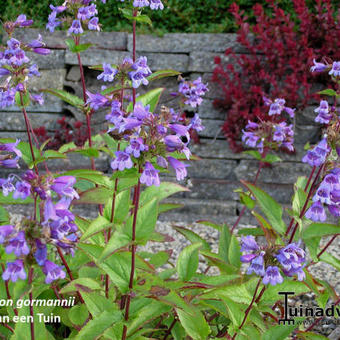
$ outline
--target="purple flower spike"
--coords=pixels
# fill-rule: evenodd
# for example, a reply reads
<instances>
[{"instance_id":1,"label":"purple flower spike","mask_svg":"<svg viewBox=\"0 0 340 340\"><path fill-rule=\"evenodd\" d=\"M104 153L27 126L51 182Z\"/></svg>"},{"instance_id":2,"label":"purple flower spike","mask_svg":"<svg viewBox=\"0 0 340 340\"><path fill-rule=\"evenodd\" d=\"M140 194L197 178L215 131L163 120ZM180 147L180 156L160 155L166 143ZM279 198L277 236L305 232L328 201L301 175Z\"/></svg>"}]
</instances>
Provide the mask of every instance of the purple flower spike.
<instances>
[{"instance_id":1,"label":"purple flower spike","mask_svg":"<svg viewBox=\"0 0 340 340\"><path fill-rule=\"evenodd\" d=\"M18 278L24 280L28 277L25 271L23 261L21 260L16 260L13 262L9 262L8 261L6 270L3 272L2 277L4 281L6 281L11 280L12 282L16 282Z\"/></svg>"},{"instance_id":2,"label":"purple flower spike","mask_svg":"<svg viewBox=\"0 0 340 340\"><path fill-rule=\"evenodd\" d=\"M149 1L147 0L134 0L133 2L133 6L136 7L142 8L143 7L149 6Z\"/></svg>"},{"instance_id":3,"label":"purple flower spike","mask_svg":"<svg viewBox=\"0 0 340 340\"><path fill-rule=\"evenodd\" d=\"M106 82L111 82L114 80L115 76L118 72L116 69L112 68L110 64L106 63L104 63L103 66L103 73L97 76L98 81L99 80L101 79Z\"/></svg>"},{"instance_id":4,"label":"purple flower spike","mask_svg":"<svg viewBox=\"0 0 340 340\"><path fill-rule=\"evenodd\" d=\"M156 170L150 162L146 162L144 171L143 172L140 178L140 182L149 186L153 185L158 186L160 185L160 181L158 173L159 171L160 170Z\"/></svg>"},{"instance_id":5,"label":"purple flower spike","mask_svg":"<svg viewBox=\"0 0 340 340\"><path fill-rule=\"evenodd\" d=\"M340 61L334 61L332 65L332 69L329 71L329 75L331 75L335 77L336 77L340 76Z\"/></svg>"},{"instance_id":6,"label":"purple flower spike","mask_svg":"<svg viewBox=\"0 0 340 340\"><path fill-rule=\"evenodd\" d=\"M69 34L73 34L77 35L78 34L82 34L83 32L82 26L80 20L74 20L72 23L72 24L68 31Z\"/></svg>"},{"instance_id":7,"label":"purple flower spike","mask_svg":"<svg viewBox=\"0 0 340 340\"><path fill-rule=\"evenodd\" d=\"M305 215L305 217L315 222L319 221L323 222L326 221L327 218L326 213L321 202L317 201L316 203L315 201L307 211Z\"/></svg>"},{"instance_id":8,"label":"purple flower spike","mask_svg":"<svg viewBox=\"0 0 340 340\"><path fill-rule=\"evenodd\" d=\"M46 29L47 29L52 33L54 32L55 28L61 25L61 21L56 18L57 13L56 11L52 11L48 18L48 23L46 25Z\"/></svg>"},{"instance_id":9,"label":"purple flower spike","mask_svg":"<svg viewBox=\"0 0 340 340\"><path fill-rule=\"evenodd\" d=\"M247 272L248 275L255 273L256 275L263 276L265 275L264 262L263 254L262 256L261 254L257 256L251 261L251 264L248 269Z\"/></svg>"},{"instance_id":10,"label":"purple flower spike","mask_svg":"<svg viewBox=\"0 0 340 340\"><path fill-rule=\"evenodd\" d=\"M118 151L116 152L115 153L116 157L111 163L111 168L114 170L118 170L122 171L125 169L129 169L133 167L133 163L130 157L129 153L122 151Z\"/></svg>"},{"instance_id":11,"label":"purple flower spike","mask_svg":"<svg viewBox=\"0 0 340 340\"><path fill-rule=\"evenodd\" d=\"M269 283L272 285L280 284L283 282L283 278L280 273L279 268L276 266L268 266L266 270L265 274L262 281L264 285Z\"/></svg>"},{"instance_id":12,"label":"purple flower spike","mask_svg":"<svg viewBox=\"0 0 340 340\"><path fill-rule=\"evenodd\" d=\"M61 269L63 268L59 266L52 262L48 260L46 260L43 267L43 271L46 276L45 283L48 284L49 284L54 281L59 279L63 279L66 277L66 273Z\"/></svg>"},{"instance_id":13,"label":"purple flower spike","mask_svg":"<svg viewBox=\"0 0 340 340\"><path fill-rule=\"evenodd\" d=\"M76 182L76 178L72 176L62 176L55 179L53 185L51 185L51 189L61 196L65 196L73 200L74 199L79 199L79 195L78 194L73 187Z\"/></svg>"},{"instance_id":14,"label":"purple flower spike","mask_svg":"<svg viewBox=\"0 0 340 340\"><path fill-rule=\"evenodd\" d=\"M28 255L30 251L25 239L25 233L22 231L18 233L16 237L10 240L5 250L7 254L14 252L14 254L18 257L22 255Z\"/></svg>"},{"instance_id":15,"label":"purple flower spike","mask_svg":"<svg viewBox=\"0 0 340 340\"><path fill-rule=\"evenodd\" d=\"M87 104L89 104L92 109L97 110L102 107L104 107L109 106L109 102L107 98L104 96L98 93L94 94L88 91L86 91L88 98Z\"/></svg>"},{"instance_id":16,"label":"purple flower spike","mask_svg":"<svg viewBox=\"0 0 340 340\"><path fill-rule=\"evenodd\" d=\"M188 165L172 157L168 157L168 160L171 166L172 166L176 173L176 178L178 181L182 180L187 176L187 172L186 167L188 167Z\"/></svg>"},{"instance_id":17,"label":"purple flower spike","mask_svg":"<svg viewBox=\"0 0 340 340\"><path fill-rule=\"evenodd\" d=\"M26 15L22 14L18 16L15 22L15 24L16 24L21 27L25 27L30 26L33 24L33 20L27 20L27 19Z\"/></svg>"},{"instance_id":18,"label":"purple flower spike","mask_svg":"<svg viewBox=\"0 0 340 340\"><path fill-rule=\"evenodd\" d=\"M13 194L13 198L16 199L20 199L24 200L28 197L30 196L31 186L30 184L25 181L20 181L16 183L16 189Z\"/></svg>"},{"instance_id":19,"label":"purple flower spike","mask_svg":"<svg viewBox=\"0 0 340 340\"><path fill-rule=\"evenodd\" d=\"M322 72L328 67L325 64L318 62L317 63L315 59L313 61L314 65L310 68L311 72Z\"/></svg>"},{"instance_id":20,"label":"purple flower spike","mask_svg":"<svg viewBox=\"0 0 340 340\"><path fill-rule=\"evenodd\" d=\"M1 226L0 227L0 244L3 244L8 236L10 236L13 232L15 228L13 225L3 225Z\"/></svg>"},{"instance_id":21,"label":"purple flower spike","mask_svg":"<svg viewBox=\"0 0 340 340\"><path fill-rule=\"evenodd\" d=\"M241 252L250 252L259 250L259 247L256 241L254 236L250 235L246 235L248 236L242 236L241 239Z\"/></svg>"}]
</instances>

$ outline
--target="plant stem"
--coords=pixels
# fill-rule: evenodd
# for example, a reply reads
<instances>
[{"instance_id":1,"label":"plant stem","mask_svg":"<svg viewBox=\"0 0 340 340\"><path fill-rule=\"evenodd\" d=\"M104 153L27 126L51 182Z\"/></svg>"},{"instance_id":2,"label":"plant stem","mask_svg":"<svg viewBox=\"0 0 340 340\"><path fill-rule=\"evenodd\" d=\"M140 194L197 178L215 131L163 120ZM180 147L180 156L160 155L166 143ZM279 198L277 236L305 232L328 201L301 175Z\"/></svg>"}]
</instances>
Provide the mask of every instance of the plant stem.
<instances>
[{"instance_id":1,"label":"plant stem","mask_svg":"<svg viewBox=\"0 0 340 340\"><path fill-rule=\"evenodd\" d=\"M81 57L79 52L77 52L78 65L79 65L81 80L82 88L83 92L84 108L87 101L86 86L84 73L84 69L82 64ZM87 131L88 135L89 147L92 147L92 142L91 121L91 112L89 113L88 114L85 110L84 112L86 115ZM91 166L92 170L95 170L95 166L94 159L95 158L91 157ZM79 44L79 37L75 37L74 40L77 47Z\"/></svg>"},{"instance_id":2,"label":"plant stem","mask_svg":"<svg viewBox=\"0 0 340 340\"><path fill-rule=\"evenodd\" d=\"M11 295L9 289L9 287L8 280L6 281L4 281L6 292L7 298L8 300L12 300ZM13 308L14 312L17 317L18 313L18 312L16 308ZM4 264L1 264L1 265L3 272L5 271L5 267Z\"/></svg>"},{"instance_id":3,"label":"plant stem","mask_svg":"<svg viewBox=\"0 0 340 340\"><path fill-rule=\"evenodd\" d=\"M163 340L166 340L167 338L171 333L171 332L177 321L177 320L175 317L174 319L166 333Z\"/></svg>"},{"instance_id":4,"label":"plant stem","mask_svg":"<svg viewBox=\"0 0 340 340\"><path fill-rule=\"evenodd\" d=\"M327 249L333 242L337 237L340 234L335 234L325 246L317 255L317 258L321 258L320 257Z\"/></svg>"},{"instance_id":5,"label":"plant stem","mask_svg":"<svg viewBox=\"0 0 340 340\"><path fill-rule=\"evenodd\" d=\"M324 164L320 166L315 178L311 186L307 196L306 200L299 216L299 218L301 218L303 217L305 213L310 199L313 193L318 179L324 167ZM296 232L299 224L296 222L292 233L289 240L289 243L291 243L294 238ZM288 228L286 234L287 236L288 234Z\"/></svg>"},{"instance_id":6,"label":"plant stem","mask_svg":"<svg viewBox=\"0 0 340 340\"><path fill-rule=\"evenodd\" d=\"M136 230L138 210L139 204L140 192L140 188L141 184L139 179L138 182L135 188L135 196L134 211L132 229L132 234L131 257L131 270L130 274L129 285L130 293L127 295L125 309L125 320L128 321L129 319L129 311L131 299L131 290L133 289L133 285L135 269L136 248L137 248L135 243L136 239ZM122 337L122 340L126 339L127 330L127 326L125 325L124 325Z\"/></svg>"},{"instance_id":7,"label":"plant stem","mask_svg":"<svg viewBox=\"0 0 340 340\"><path fill-rule=\"evenodd\" d=\"M246 309L244 318L240 326L239 325L239 330L241 330L246 321L247 317L250 312L255 301L255 298L257 302L258 302L262 295L264 291L264 289L263 288L260 294L258 299L256 299L257 292L261 283L262 279L261 277L258 281L257 286L256 286L254 294L251 302L247 309ZM232 339L235 339L237 332L233 335Z\"/></svg>"},{"instance_id":8,"label":"plant stem","mask_svg":"<svg viewBox=\"0 0 340 340\"><path fill-rule=\"evenodd\" d=\"M32 318L32 322L30 323L31 339L31 340L35 340L34 323L34 313L32 303L30 303L30 308L29 306L30 311L30 315ZM28 278L28 284L31 285L32 285L33 279L34 270L32 266L29 271ZM29 297L30 302L32 302L33 298L32 294L32 290L31 292L30 290Z\"/></svg>"},{"instance_id":9,"label":"plant stem","mask_svg":"<svg viewBox=\"0 0 340 340\"><path fill-rule=\"evenodd\" d=\"M33 163L34 161L34 166L35 172L38 176L39 174L38 169L36 164L35 163L36 159L35 158L33 147L33 145L30 133L30 125L26 110L24 106L23 95L21 91L20 94L20 100L24 117L26 128L26 130L28 137L31 153Z\"/></svg>"}]
</instances>

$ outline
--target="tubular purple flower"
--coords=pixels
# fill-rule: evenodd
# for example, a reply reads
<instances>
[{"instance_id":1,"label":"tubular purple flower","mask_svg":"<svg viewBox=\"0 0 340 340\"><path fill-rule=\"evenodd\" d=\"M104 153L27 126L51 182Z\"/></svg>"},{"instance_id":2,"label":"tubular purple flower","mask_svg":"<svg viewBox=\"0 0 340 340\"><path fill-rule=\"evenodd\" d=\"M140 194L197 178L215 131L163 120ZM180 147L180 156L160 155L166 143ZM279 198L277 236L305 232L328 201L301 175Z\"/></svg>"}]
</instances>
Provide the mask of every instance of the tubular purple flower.
<instances>
[{"instance_id":1,"label":"tubular purple flower","mask_svg":"<svg viewBox=\"0 0 340 340\"><path fill-rule=\"evenodd\" d=\"M246 235L248 236L242 236L241 239L241 252L247 252L258 251L259 249L259 247L256 241L254 236L250 235Z\"/></svg>"},{"instance_id":2,"label":"tubular purple flower","mask_svg":"<svg viewBox=\"0 0 340 340\"><path fill-rule=\"evenodd\" d=\"M32 101L38 103L39 105L43 105L44 103L44 101L43 94L34 94L36 95L31 95L30 97Z\"/></svg>"},{"instance_id":3,"label":"tubular purple flower","mask_svg":"<svg viewBox=\"0 0 340 340\"><path fill-rule=\"evenodd\" d=\"M9 254L13 252L18 258L22 255L28 255L30 251L25 239L25 233L21 230L14 239L13 237L8 243L8 244L5 249L6 253Z\"/></svg>"},{"instance_id":4,"label":"tubular purple flower","mask_svg":"<svg viewBox=\"0 0 340 340\"><path fill-rule=\"evenodd\" d=\"M149 186L153 185L158 186L160 185L160 181L159 176L158 174L159 170L156 170L150 162L146 162L145 167L140 178L140 182Z\"/></svg>"},{"instance_id":5,"label":"tubular purple flower","mask_svg":"<svg viewBox=\"0 0 340 340\"><path fill-rule=\"evenodd\" d=\"M58 14L61 13L67 9L67 7L65 6L54 6L51 4L50 3L50 7L54 13L55 11L57 15Z\"/></svg>"},{"instance_id":6,"label":"tubular purple flower","mask_svg":"<svg viewBox=\"0 0 340 340\"><path fill-rule=\"evenodd\" d=\"M24 267L23 261L18 259L13 262L9 262L8 261L6 270L4 271L2 275L2 279L5 281L11 280L12 282L16 282L19 278L23 280L25 280L27 277Z\"/></svg>"},{"instance_id":7,"label":"tubular purple flower","mask_svg":"<svg viewBox=\"0 0 340 340\"><path fill-rule=\"evenodd\" d=\"M10 235L14 232L15 226L13 225L4 225L0 226L0 244L3 244Z\"/></svg>"},{"instance_id":8,"label":"tubular purple flower","mask_svg":"<svg viewBox=\"0 0 340 340\"><path fill-rule=\"evenodd\" d=\"M103 66L103 72L99 75L97 77L98 80L102 80L101 79L106 82L106 81L111 82L113 81L115 77L118 72L119 71L111 67L111 65L107 63L104 63Z\"/></svg>"},{"instance_id":9,"label":"tubular purple flower","mask_svg":"<svg viewBox=\"0 0 340 340\"><path fill-rule=\"evenodd\" d=\"M33 24L33 20L29 19L28 21L26 15L22 14L18 16L15 22L15 24L19 26L20 27L24 27L31 26Z\"/></svg>"},{"instance_id":10,"label":"tubular purple flower","mask_svg":"<svg viewBox=\"0 0 340 340\"><path fill-rule=\"evenodd\" d=\"M30 196L31 186L28 182L24 181L18 181L16 184L16 189L13 194L13 198L16 199L20 199L24 200L28 197Z\"/></svg>"},{"instance_id":11,"label":"tubular purple flower","mask_svg":"<svg viewBox=\"0 0 340 340\"><path fill-rule=\"evenodd\" d=\"M36 246L36 250L34 254L36 261L40 266L44 265L44 264L47 259L47 248L46 244L44 244L38 239L36 239L35 242Z\"/></svg>"},{"instance_id":12,"label":"tubular purple flower","mask_svg":"<svg viewBox=\"0 0 340 340\"><path fill-rule=\"evenodd\" d=\"M160 1L162 0L150 0L150 8L153 10L159 10L157 9L163 10L164 8L164 6L162 2Z\"/></svg>"},{"instance_id":13,"label":"tubular purple flower","mask_svg":"<svg viewBox=\"0 0 340 340\"><path fill-rule=\"evenodd\" d=\"M283 278L280 273L279 268L276 266L268 266L266 270L265 274L262 281L264 285L269 283L272 285L280 284L283 282Z\"/></svg>"},{"instance_id":14,"label":"tubular purple flower","mask_svg":"<svg viewBox=\"0 0 340 340\"><path fill-rule=\"evenodd\" d=\"M0 185L2 189L3 194L5 197L8 196L9 193L14 191L15 189L15 188L12 182L13 181L13 177L10 176L7 180L3 179L0 179Z\"/></svg>"},{"instance_id":15,"label":"tubular purple flower","mask_svg":"<svg viewBox=\"0 0 340 340\"><path fill-rule=\"evenodd\" d=\"M147 150L147 146L144 145L143 140L142 138L134 138L130 140L130 144L126 147L125 152L129 153L127 154L132 154L135 158L139 158L140 156L141 151L143 151Z\"/></svg>"},{"instance_id":16,"label":"tubular purple flower","mask_svg":"<svg viewBox=\"0 0 340 340\"><path fill-rule=\"evenodd\" d=\"M263 255L261 254L257 256L251 261L251 264L248 269L247 272L248 275L254 273L257 275L261 276L265 275L264 260Z\"/></svg>"},{"instance_id":17,"label":"tubular purple flower","mask_svg":"<svg viewBox=\"0 0 340 340\"><path fill-rule=\"evenodd\" d=\"M139 119L139 120L143 120L149 117L151 114L149 110L150 109L150 105L148 105L144 106L141 102L136 102L133 112L133 116Z\"/></svg>"},{"instance_id":18,"label":"tubular purple flower","mask_svg":"<svg viewBox=\"0 0 340 340\"><path fill-rule=\"evenodd\" d=\"M87 97L88 95L88 100L86 104L90 105L91 108L95 110L97 110L102 107L105 107L110 105L109 100L104 96L98 93L94 94L88 91L86 91Z\"/></svg>"},{"instance_id":19,"label":"tubular purple flower","mask_svg":"<svg viewBox=\"0 0 340 340\"><path fill-rule=\"evenodd\" d=\"M340 61L334 61L332 65L332 69L329 71L329 75L332 75L334 77L339 77L340 75Z\"/></svg>"},{"instance_id":20,"label":"tubular purple flower","mask_svg":"<svg viewBox=\"0 0 340 340\"><path fill-rule=\"evenodd\" d=\"M134 0L133 2L133 6L136 7L142 8L143 7L149 6L149 1L147 0Z\"/></svg>"},{"instance_id":21,"label":"tubular purple flower","mask_svg":"<svg viewBox=\"0 0 340 340\"><path fill-rule=\"evenodd\" d=\"M61 196L65 196L73 200L74 199L79 199L79 195L73 187L76 182L76 178L72 176L62 176L56 178L51 186L51 189Z\"/></svg>"},{"instance_id":22,"label":"tubular purple flower","mask_svg":"<svg viewBox=\"0 0 340 340\"><path fill-rule=\"evenodd\" d=\"M91 30L95 30L100 31L99 21L98 17L93 17L88 23L88 29Z\"/></svg>"},{"instance_id":23,"label":"tubular purple flower","mask_svg":"<svg viewBox=\"0 0 340 340\"><path fill-rule=\"evenodd\" d=\"M310 71L313 72L324 72L322 71L326 70L327 67L328 66L322 63L318 62L317 63L315 59L313 59L313 62L315 64L311 67Z\"/></svg>"},{"instance_id":24,"label":"tubular purple flower","mask_svg":"<svg viewBox=\"0 0 340 340\"><path fill-rule=\"evenodd\" d=\"M82 34L84 32L81 24L80 20L73 20L72 24L68 31L69 34L76 34L74 35Z\"/></svg>"},{"instance_id":25,"label":"tubular purple flower","mask_svg":"<svg viewBox=\"0 0 340 340\"><path fill-rule=\"evenodd\" d=\"M113 170L117 170L122 171L125 169L129 169L133 167L133 163L128 153L123 151L116 151L115 153L116 157L111 163L111 167Z\"/></svg>"},{"instance_id":26,"label":"tubular purple flower","mask_svg":"<svg viewBox=\"0 0 340 340\"><path fill-rule=\"evenodd\" d=\"M52 262L48 260L46 260L43 266L43 271L46 276L45 283L48 284L49 284L54 281L59 279L63 279L66 277L66 273L61 269L63 268L59 266Z\"/></svg>"},{"instance_id":27,"label":"tubular purple flower","mask_svg":"<svg viewBox=\"0 0 340 340\"><path fill-rule=\"evenodd\" d=\"M270 106L270 108L268 114L269 116L276 115L280 115L282 111L284 108L285 100L281 98L278 98L274 100L274 101Z\"/></svg>"},{"instance_id":28,"label":"tubular purple flower","mask_svg":"<svg viewBox=\"0 0 340 340\"><path fill-rule=\"evenodd\" d=\"M167 158L171 166L172 166L176 173L176 178L178 181L182 180L187 176L187 172L186 167L190 166L172 157L169 157Z\"/></svg>"},{"instance_id":29,"label":"tubular purple flower","mask_svg":"<svg viewBox=\"0 0 340 340\"><path fill-rule=\"evenodd\" d=\"M326 221L327 218L326 213L321 202L317 201L316 203L315 201L307 211L305 215L305 217L315 222L319 221L323 222Z\"/></svg>"}]
</instances>

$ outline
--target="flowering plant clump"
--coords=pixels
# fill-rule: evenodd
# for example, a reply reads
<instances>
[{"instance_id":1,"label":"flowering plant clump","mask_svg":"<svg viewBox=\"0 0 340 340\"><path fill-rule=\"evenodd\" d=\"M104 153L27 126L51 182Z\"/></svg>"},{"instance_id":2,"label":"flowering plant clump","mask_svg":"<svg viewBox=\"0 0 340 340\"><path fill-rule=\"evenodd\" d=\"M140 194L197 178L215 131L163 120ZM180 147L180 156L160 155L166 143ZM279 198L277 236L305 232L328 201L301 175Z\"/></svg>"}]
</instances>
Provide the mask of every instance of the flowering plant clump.
<instances>
[{"instance_id":1,"label":"flowering plant clump","mask_svg":"<svg viewBox=\"0 0 340 340\"><path fill-rule=\"evenodd\" d=\"M161 181L160 174L173 169L179 182L187 176L188 163L193 157L190 150L191 133L204 130L198 114L190 118L185 115L185 106L198 107L209 87L200 80L185 81L176 70L151 71L146 56L136 56L136 24L151 21L142 11L146 6L154 10L165 8L160 0L123 1L123 14L133 22L133 53L116 65L109 62L93 67L98 73L98 80L106 83L97 94L87 91L81 53L90 46L80 43L84 29L98 30L98 12L93 0L67 0L61 5L52 5L46 28L52 33L56 27L64 27L71 36L66 42L70 52L77 54L83 91L82 99L63 90L43 89L46 93L58 96L82 112L86 118L86 139L76 143L68 138L71 130L64 118L58 123L69 132L59 133L59 140L63 145L49 144L46 131L32 129L26 109L30 102L29 83L30 73L37 73L38 68L29 64L25 51L47 54L41 37L27 45L12 38L13 29L30 25L32 21L21 15L13 22L4 24L10 38L3 48L1 71L8 76L1 98L5 106L17 104L24 116L28 142L10 139L0 139L0 166L6 170L0 181L0 199L4 206L0 206L0 262L4 284L3 297L15 302L2 307L0 316L30 316L28 327L12 318L2 319L0 327L2 336L7 339L109 339L246 339L323 338L311 331L318 321L306 329L294 324L282 328L276 307L283 308L282 297L276 292L288 290L301 294L313 291L321 308L335 293L330 284L313 276L309 268L321 260L338 268L338 260L326 251L338 234L338 225L322 223L326 220L325 205L333 217L339 218L340 167L339 162L339 110L323 99L316 111L316 121L325 126L323 139L304 156L303 161L312 166L311 176L299 178L296 184L291 209L286 209L291 224L286 225L282 207L256 184L265 163L275 164L281 159L274 153L282 149L294 150L294 132L289 120L294 117L294 110L287 106L282 96L274 100L263 97L265 119L250 120L243 133L243 143L254 150L245 151L259 161L259 169L253 182L242 182L248 191L238 190L244 206L232 228L205 221L199 222L218 231L220 235L218 251L194 231L183 227L174 227L191 242L180 253L175 263L171 257L172 249L151 253L140 250L147 242L169 242L169 237L156 231L158 215L177 206L161 203L164 198L187 189L176 183ZM157 88L137 96L137 89L157 79L174 76L179 77L179 89L174 95L179 99L179 111L159 104L164 88ZM54 172L49 171L50 160L67 159L73 152L89 158L88 168ZM321 63L315 61L311 72L329 72L337 90L327 89L319 94L339 97L339 62ZM98 109L106 110L107 130L93 137L91 126L91 116ZM258 224L248 228L236 228L247 209L251 210ZM96 158L104 154L109 158L112 172L108 174L97 170ZM98 215L90 218L77 214L79 205L93 205ZM26 206L24 215L14 216L4 207L9 204L21 204ZM60 316L54 325L50 318L41 323L40 315L52 313ZM25 296L30 305L22 309L17 302ZM320 241L323 236L333 236L322 249ZM205 261L206 269L203 274L199 266L199 257ZM207 275L211 267L219 272L215 275ZM68 299L74 304L61 308ZM241 263L250 263L245 271Z\"/></svg>"}]
</instances>

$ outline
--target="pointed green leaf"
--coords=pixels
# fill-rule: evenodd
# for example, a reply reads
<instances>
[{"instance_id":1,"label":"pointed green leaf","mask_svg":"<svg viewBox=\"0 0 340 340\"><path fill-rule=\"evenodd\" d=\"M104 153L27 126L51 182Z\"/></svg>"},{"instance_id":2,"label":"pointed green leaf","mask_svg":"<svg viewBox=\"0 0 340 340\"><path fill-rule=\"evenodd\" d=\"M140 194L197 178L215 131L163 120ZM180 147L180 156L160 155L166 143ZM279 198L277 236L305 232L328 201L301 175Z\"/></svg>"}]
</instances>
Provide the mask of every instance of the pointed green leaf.
<instances>
[{"instance_id":1,"label":"pointed green leaf","mask_svg":"<svg viewBox=\"0 0 340 340\"><path fill-rule=\"evenodd\" d=\"M49 93L61 99L66 102L75 107L81 107L84 105L84 101L80 98L64 90L54 89L42 89L41 91Z\"/></svg>"},{"instance_id":2,"label":"pointed green leaf","mask_svg":"<svg viewBox=\"0 0 340 340\"><path fill-rule=\"evenodd\" d=\"M189 281L194 274L196 273L198 266L199 259L198 256L198 250L202 247L202 243L196 243L191 245L190 245L183 249L178 258L177 265L177 271L180 279L184 281Z\"/></svg>"},{"instance_id":3,"label":"pointed green leaf","mask_svg":"<svg viewBox=\"0 0 340 340\"><path fill-rule=\"evenodd\" d=\"M157 88L147 92L147 93L138 97L137 98L137 102L141 102L144 106L149 105L150 105L150 112L154 112L155 109L159 101L161 95L164 90L164 88ZM132 102L128 105L127 110L127 112L131 112L133 107Z\"/></svg>"}]
</instances>

